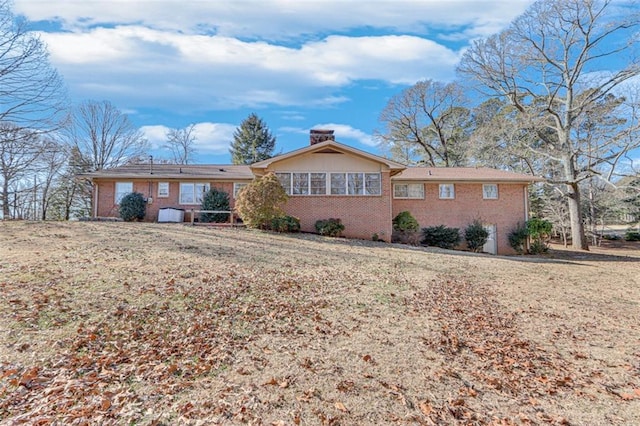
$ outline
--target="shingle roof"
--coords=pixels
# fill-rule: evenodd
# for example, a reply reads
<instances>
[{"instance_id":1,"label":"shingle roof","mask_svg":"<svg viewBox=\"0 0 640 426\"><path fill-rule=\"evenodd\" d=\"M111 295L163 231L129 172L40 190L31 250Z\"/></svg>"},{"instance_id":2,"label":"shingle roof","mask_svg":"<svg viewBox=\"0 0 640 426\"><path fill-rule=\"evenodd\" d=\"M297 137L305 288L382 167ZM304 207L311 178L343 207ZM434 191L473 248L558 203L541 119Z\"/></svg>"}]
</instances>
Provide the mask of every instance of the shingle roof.
<instances>
[{"instance_id":1,"label":"shingle roof","mask_svg":"<svg viewBox=\"0 0 640 426\"><path fill-rule=\"evenodd\" d=\"M529 183L544 180L534 176L488 168L462 167L452 167L448 168L442 167L409 167L391 179L398 181L410 181L414 180L419 181L450 182L510 182Z\"/></svg>"},{"instance_id":2,"label":"shingle roof","mask_svg":"<svg viewBox=\"0 0 640 426\"><path fill-rule=\"evenodd\" d=\"M163 164L155 164L151 166L148 164L136 164L134 165L127 165L115 168L105 169L90 173L80 175L92 178L129 178L134 179L138 178L169 179L195 179L202 178L219 180L230 179L252 179L255 178L248 165L185 165Z\"/></svg>"}]
</instances>

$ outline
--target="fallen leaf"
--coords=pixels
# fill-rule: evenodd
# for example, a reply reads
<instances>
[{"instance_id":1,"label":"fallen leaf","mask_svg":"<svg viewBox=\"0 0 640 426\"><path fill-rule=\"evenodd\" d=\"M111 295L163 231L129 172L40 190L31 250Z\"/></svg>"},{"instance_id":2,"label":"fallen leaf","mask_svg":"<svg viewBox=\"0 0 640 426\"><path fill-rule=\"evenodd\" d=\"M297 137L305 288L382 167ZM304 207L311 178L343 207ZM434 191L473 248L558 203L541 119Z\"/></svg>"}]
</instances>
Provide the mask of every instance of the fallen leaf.
<instances>
[{"instance_id":1,"label":"fallen leaf","mask_svg":"<svg viewBox=\"0 0 640 426\"><path fill-rule=\"evenodd\" d=\"M426 401L422 401L418 404L421 411L424 415L429 416L433 410L433 408L431 404L428 401L424 400Z\"/></svg>"},{"instance_id":2,"label":"fallen leaf","mask_svg":"<svg viewBox=\"0 0 640 426\"><path fill-rule=\"evenodd\" d=\"M348 412L347 408L345 406L342 402L337 402L336 401L335 406L338 410L345 412Z\"/></svg>"}]
</instances>

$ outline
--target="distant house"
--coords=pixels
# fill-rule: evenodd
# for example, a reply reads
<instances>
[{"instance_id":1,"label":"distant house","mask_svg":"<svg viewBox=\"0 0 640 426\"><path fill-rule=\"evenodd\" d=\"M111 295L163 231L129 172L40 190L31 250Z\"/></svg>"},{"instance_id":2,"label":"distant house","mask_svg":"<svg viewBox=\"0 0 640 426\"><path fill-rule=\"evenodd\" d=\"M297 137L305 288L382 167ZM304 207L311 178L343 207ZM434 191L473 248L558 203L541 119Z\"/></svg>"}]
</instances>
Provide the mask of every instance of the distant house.
<instances>
[{"instance_id":1,"label":"distant house","mask_svg":"<svg viewBox=\"0 0 640 426\"><path fill-rule=\"evenodd\" d=\"M140 192L148 199L147 220L156 221L161 208L170 207L188 210L199 208L202 196L209 189L215 187L228 193L233 208L238 191L255 178L274 171L290 197L285 207L287 213L300 219L302 230L312 232L318 219L340 218L345 226L344 236L352 238L371 239L374 233L382 240L390 241L392 232L392 218L402 211L410 211L422 227L444 225L463 229L475 219L480 219L492 235L484 250L493 253L512 253L508 240L508 232L528 219L528 185L540 179L526 175L486 168L438 168L410 167L336 142L331 130L311 130L309 146L250 165L130 165L98 171L88 175L94 183L94 199L93 214L96 218L117 216L119 202L126 193Z\"/></svg>"}]
</instances>

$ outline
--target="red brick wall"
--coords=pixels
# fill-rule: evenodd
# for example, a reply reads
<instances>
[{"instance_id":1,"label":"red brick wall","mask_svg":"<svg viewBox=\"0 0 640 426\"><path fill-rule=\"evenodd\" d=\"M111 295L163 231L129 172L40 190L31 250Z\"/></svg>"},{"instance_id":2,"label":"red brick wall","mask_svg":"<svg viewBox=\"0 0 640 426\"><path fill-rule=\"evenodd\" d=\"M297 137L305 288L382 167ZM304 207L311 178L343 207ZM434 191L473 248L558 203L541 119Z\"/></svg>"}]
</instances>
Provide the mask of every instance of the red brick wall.
<instances>
[{"instance_id":1,"label":"red brick wall","mask_svg":"<svg viewBox=\"0 0 640 426\"><path fill-rule=\"evenodd\" d=\"M285 208L286 213L300 219L302 231L309 232L315 232L315 222L320 219L339 218L346 227L342 235L351 238L371 239L374 233L378 235L381 240L390 241L392 228L390 185L389 172L381 172L382 196L290 196Z\"/></svg>"},{"instance_id":2,"label":"red brick wall","mask_svg":"<svg viewBox=\"0 0 640 426\"><path fill-rule=\"evenodd\" d=\"M179 204L179 188L180 182L176 181L169 181L169 197L163 198L158 197L158 181L136 180L129 180L123 179L118 182L133 182L133 191L141 193L146 199L151 195L154 201L150 204L147 204L145 221L157 221L159 209L166 207L180 208L185 210L196 209L200 209L201 205L197 204L189 205ZM100 180L95 182L98 186L98 207L96 216L101 217L119 217L118 210L119 206L115 204L115 180ZM210 182L211 188L216 188L224 191L228 193L230 198L230 205L232 209L236 201L233 197L233 182ZM185 213L185 221L191 220L189 214ZM168 180L160 180L164 183Z\"/></svg>"},{"instance_id":3,"label":"red brick wall","mask_svg":"<svg viewBox=\"0 0 640 426\"><path fill-rule=\"evenodd\" d=\"M438 184L425 184L425 199L393 199L393 216L404 210L410 211L422 227L442 225L460 228L461 233L475 219L479 219L484 223L496 225L498 254L509 254L514 253L508 242L508 234L519 223L525 223L525 186L521 184L498 184L498 200L483 200L482 184L478 183L469 184L455 184L455 199L438 199Z\"/></svg>"}]
</instances>

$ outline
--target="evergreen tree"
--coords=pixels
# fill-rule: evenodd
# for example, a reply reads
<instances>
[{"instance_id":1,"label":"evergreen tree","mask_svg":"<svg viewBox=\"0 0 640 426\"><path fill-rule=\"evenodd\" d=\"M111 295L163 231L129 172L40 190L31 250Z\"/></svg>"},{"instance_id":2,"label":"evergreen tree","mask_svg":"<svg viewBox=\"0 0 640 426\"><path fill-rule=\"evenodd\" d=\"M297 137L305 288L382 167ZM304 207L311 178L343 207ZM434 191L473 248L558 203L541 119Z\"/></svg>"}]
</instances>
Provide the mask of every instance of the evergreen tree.
<instances>
[{"instance_id":1,"label":"evergreen tree","mask_svg":"<svg viewBox=\"0 0 640 426\"><path fill-rule=\"evenodd\" d=\"M240 127L234 132L234 140L231 144L230 152L233 164L250 164L270 158L272 156L276 139L271 133L265 122L254 113L252 113L242 122Z\"/></svg>"}]
</instances>

